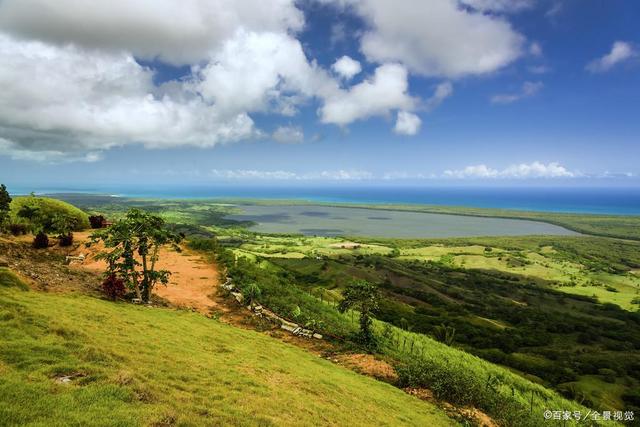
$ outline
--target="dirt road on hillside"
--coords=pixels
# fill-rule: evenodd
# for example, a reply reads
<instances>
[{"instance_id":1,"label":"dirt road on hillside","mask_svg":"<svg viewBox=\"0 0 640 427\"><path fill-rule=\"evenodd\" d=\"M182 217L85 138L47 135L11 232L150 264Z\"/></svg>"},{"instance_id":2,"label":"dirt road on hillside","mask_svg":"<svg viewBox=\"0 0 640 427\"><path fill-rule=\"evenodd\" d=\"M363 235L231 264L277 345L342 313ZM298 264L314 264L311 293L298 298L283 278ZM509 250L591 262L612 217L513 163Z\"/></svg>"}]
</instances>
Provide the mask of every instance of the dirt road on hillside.
<instances>
[{"instance_id":1,"label":"dirt road on hillside","mask_svg":"<svg viewBox=\"0 0 640 427\"><path fill-rule=\"evenodd\" d=\"M178 307L192 308L204 314L209 314L212 310L227 311L217 300L219 279L219 273L216 265L212 262L207 262L203 256L187 249L178 252L165 247L160 250L159 258L156 269L165 269L172 272L168 286L156 285L154 293ZM100 249L98 245L87 249L82 244L76 252L85 254L88 258L81 264L75 264L75 267L83 269L103 272L107 266L103 260L95 260L94 256ZM86 232L73 233L77 241L87 241L90 233Z\"/></svg>"}]
</instances>

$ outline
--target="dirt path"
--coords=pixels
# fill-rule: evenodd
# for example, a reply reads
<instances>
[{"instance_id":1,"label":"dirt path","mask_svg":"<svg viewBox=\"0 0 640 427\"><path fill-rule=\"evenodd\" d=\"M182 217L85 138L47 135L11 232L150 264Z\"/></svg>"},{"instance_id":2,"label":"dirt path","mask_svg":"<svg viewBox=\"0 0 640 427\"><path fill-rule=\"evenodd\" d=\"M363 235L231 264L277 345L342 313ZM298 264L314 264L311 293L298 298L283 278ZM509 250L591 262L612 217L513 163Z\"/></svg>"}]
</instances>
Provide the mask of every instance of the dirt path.
<instances>
[{"instance_id":1,"label":"dirt path","mask_svg":"<svg viewBox=\"0 0 640 427\"><path fill-rule=\"evenodd\" d=\"M218 295L219 273L215 264L207 261L201 255L185 249L181 253L168 248L161 248L157 268L169 270L172 274L168 286L157 285L154 290L155 294L166 300L176 307L191 308L207 315L214 311L228 311L225 307L218 302ZM77 268L103 272L106 267L105 261L94 259L95 252L99 251L98 247L86 248L82 244L75 254L84 253L88 258L81 264L74 264ZM87 241L89 233L82 233L75 233L75 237L78 242Z\"/></svg>"}]
</instances>

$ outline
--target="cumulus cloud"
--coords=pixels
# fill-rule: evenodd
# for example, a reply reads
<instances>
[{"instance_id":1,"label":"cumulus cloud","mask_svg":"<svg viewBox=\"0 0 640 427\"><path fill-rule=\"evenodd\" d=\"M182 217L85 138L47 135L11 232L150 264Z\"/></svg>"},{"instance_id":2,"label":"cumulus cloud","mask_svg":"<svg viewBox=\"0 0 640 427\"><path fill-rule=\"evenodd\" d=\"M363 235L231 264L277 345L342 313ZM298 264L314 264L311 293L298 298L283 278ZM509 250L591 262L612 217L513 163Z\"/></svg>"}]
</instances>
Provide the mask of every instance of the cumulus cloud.
<instances>
[{"instance_id":1,"label":"cumulus cloud","mask_svg":"<svg viewBox=\"0 0 640 427\"><path fill-rule=\"evenodd\" d=\"M337 73L343 78L349 80L362 71L362 68L360 62L355 60L348 56L345 55L340 58L332 65L332 69Z\"/></svg>"},{"instance_id":2,"label":"cumulus cloud","mask_svg":"<svg viewBox=\"0 0 640 427\"><path fill-rule=\"evenodd\" d=\"M481 11L461 7L457 0L432 0L428 1L398 0L393 2L386 0L324 0L322 1L349 7L368 23L369 29L361 38L361 50L370 61L381 63L397 61L405 65L410 71L428 76L443 76L452 78L490 73L509 64L521 55L524 37L515 31L508 21L498 16L486 14ZM486 1L471 2L484 7L493 3L494 10L500 3L507 6L508 2Z\"/></svg>"},{"instance_id":3,"label":"cumulus cloud","mask_svg":"<svg viewBox=\"0 0 640 427\"><path fill-rule=\"evenodd\" d=\"M509 104L515 102L519 100L533 96L539 92L545 85L541 82L525 82L519 92L495 95L491 98L491 102L495 104Z\"/></svg>"},{"instance_id":4,"label":"cumulus cloud","mask_svg":"<svg viewBox=\"0 0 640 427\"><path fill-rule=\"evenodd\" d=\"M609 53L601 57L594 60L587 64L586 69L592 73L596 73L608 71L616 65L639 55L638 53L630 43L622 41L615 41Z\"/></svg>"},{"instance_id":5,"label":"cumulus cloud","mask_svg":"<svg viewBox=\"0 0 640 427\"><path fill-rule=\"evenodd\" d=\"M272 133L272 138L277 142L285 144L293 144L300 143L304 142L304 132L301 127L297 126L280 126Z\"/></svg>"},{"instance_id":6,"label":"cumulus cloud","mask_svg":"<svg viewBox=\"0 0 640 427\"><path fill-rule=\"evenodd\" d=\"M386 64L378 67L371 78L351 87L347 90L339 90L327 95L324 105L320 109L321 122L341 125L345 125L358 120L379 115L385 115L394 110L411 110L417 102L408 93L408 72L404 67L398 64Z\"/></svg>"},{"instance_id":7,"label":"cumulus cloud","mask_svg":"<svg viewBox=\"0 0 640 427\"><path fill-rule=\"evenodd\" d=\"M420 129L422 122L420 118L416 115L412 113L405 111L398 111L396 123L394 128L394 132L398 134L405 135L415 135Z\"/></svg>"},{"instance_id":8,"label":"cumulus cloud","mask_svg":"<svg viewBox=\"0 0 640 427\"><path fill-rule=\"evenodd\" d=\"M536 161L529 164L522 163L509 166L502 170L494 169L483 164L477 165L472 165L459 170L446 170L443 175L445 178L466 179L472 178L481 179L516 179L539 178L573 178L581 175L576 172L570 171L556 162L546 164Z\"/></svg>"},{"instance_id":9,"label":"cumulus cloud","mask_svg":"<svg viewBox=\"0 0 640 427\"><path fill-rule=\"evenodd\" d=\"M251 136L254 131L253 121L242 111L227 115L216 106L203 103L201 98L186 91L178 98L163 92L153 84L153 71L139 65L130 54L83 50L72 45L59 47L35 41L25 42L0 34L0 85L4 88L0 105L0 135L22 148L37 151L53 150L58 151L104 149L131 141L139 142L152 147L159 147L186 144L209 146L222 142L237 140Z\"/></svg>"},{"instance_id":10,"label":"cumulus cloud","mask_svg":"<svg viewBox=\"0 0 640 427\"><path fill-rule=\"evenodd\" d=\"M172 0L111 0L107 2L98 2L70 0L2 0L0 4L0 29L21 37L36 39L64 46L69 43L93 49L131 52L137 57L152 59L156 58L175 64L193 64L208 58L208 53L234 35L238 29L256 32L283 32L300 30L304 25L304 14L296 7L294 0L275 0L267 2L260 0L183 0L179 2Z\"/></svg>"},{"instance_id":11,"label":"cumulus cloud","mask_svg":"<svg viewBox=\"0 0 640 427\"><path fill-rule=\"evenodd\" d=\"M274 110L286 115L296 114L296 106L302 97L320 96L337 91L338 85L326 72L308 61L298 40L286 34L274 33L250 33L240 31L225 43L219 52L214 53L208 65L196 70L194 81L191 87L199 93L208 101L212 102L231 113L265 111Z\"/></svg>"}]
</instances>

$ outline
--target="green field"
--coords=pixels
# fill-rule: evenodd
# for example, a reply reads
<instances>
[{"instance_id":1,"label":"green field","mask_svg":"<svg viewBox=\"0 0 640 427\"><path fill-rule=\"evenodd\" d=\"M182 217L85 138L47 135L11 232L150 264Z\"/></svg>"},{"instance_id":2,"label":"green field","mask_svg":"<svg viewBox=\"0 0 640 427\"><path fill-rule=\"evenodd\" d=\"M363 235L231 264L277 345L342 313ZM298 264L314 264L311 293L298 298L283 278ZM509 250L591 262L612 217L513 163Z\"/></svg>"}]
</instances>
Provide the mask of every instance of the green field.
<instances>
[{"instance_id":1,"label":"green field","mask_svg":"<svg viewBox=\"0 0 640 427\"><path fill-rule=\"evenodd\" d=\"M454 424L442 411L387 384L356 374L290 345L285 344L258 333L235 328L194 313L113 303L83 296L56 295L25 291L9 285L6 272L0 275L0 418L5 425L57 426L70 425L97 426L160 425L388 425L445 426ZM61 382L65 376L71 377L68 383Z\"/></svg>"},{"instance_id":2,"label":"green field","mask_svg":"<svg viewBox=\"0 0 640 427\"><path fill-rule=\"evenodd\" d=\"M357 325L352 316L338 314L334 305L341 300L344 287L356 278L376 283L384 294L377 318L394 326L395 336L410 333L412 343L437 336L437 329L444 325L455 330L454 353L441 362L443 348L423 345L425 361L398 349L398 341L387 340L385 354L409 365L409 382L435 389L439 380L428 372L440 372L449 378L442 397L454 401L459 398L456 386L459 370L473 370L459 363L470 353L496 365L488 371L477 370L477 383L511 372L505 384L514 384L514 376L538 383L597 410L636 409L638 398L634 393L640 385L640 243L633 240L594 236L521 236L412 239L349 237L319 237L285 234L262 234L247 229L251 222L235 222L226 216L238 212L238 207L219 201L116 201L79 198L82 207L116 217L131 205L157 212L193 238L215 236L216 240L201 240L198 249L227 254L219 260L238 284L258 283L262 291L261 302L279 314L347 342ZM608 220L598 216L549 214L545 220L560 224L551 217L563 218L563 226L578 230L577 223L592 225L595 234L604 234L602 224ZM478 385L471 402L498 419L501 413L498 405ZM613 234L625 233L633 239L638 217L616 217L620 222ZM521 413L523 397L513 394L507 416ZM532 220L548 214L509 212L514 216L523 215ZM535 425L537 419L529 415L527 423ZM500 212L481 211L484 216Z\"/></svg>"}]
</instances>

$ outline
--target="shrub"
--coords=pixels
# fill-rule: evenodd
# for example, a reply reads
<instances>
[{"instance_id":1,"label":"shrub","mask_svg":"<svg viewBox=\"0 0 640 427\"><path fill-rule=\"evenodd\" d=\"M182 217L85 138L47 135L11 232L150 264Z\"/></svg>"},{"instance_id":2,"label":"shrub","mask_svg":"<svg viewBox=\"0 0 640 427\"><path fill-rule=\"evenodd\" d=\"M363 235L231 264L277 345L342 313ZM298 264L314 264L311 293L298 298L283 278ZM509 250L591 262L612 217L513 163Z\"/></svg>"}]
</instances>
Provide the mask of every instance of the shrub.
<instances>
[{"instance_id":1,"label":"shrub","mask_svg":"<svg viewBox=\"0 0 640 427\"><path fill-rule=\"evenodd\" d=\"M67 247L72 245L73 243L73 237L74 239L73 233L69 232L69 233L61 235L58 237L59 241L59 246L63 247Z\"/></svg>"},{"instance_id":2,"label":"shrub","mask_svg":"<svg viewBox=\"0 0 640 427\"><path fill-rule=\"evenodd\" d=\"M33 247L37 249L47 248L49 245L49 240L47 234L43 232L39 232L35 237L33 241Z\"/></svg>"},{"instance_id":3,"label":"shrub","mask_svg":"<svg viewBox=\"0 0 640 427\"><path fill-rule=\"evenodd\" d=\"M119 298L123 298L126 293L125 285L123 280L119 278L114 274L110 274L102 283L102 287L103 291L108 298L114 301Z\"/></svg>"},{"instance_id":4,"label":"shrub","mask_svg":"<svg viewBox=\"0 0 640 427\"><path fill-rule=\"evenodd\" d=\"M10 223L8 227L9 232L13 235L16 236L23 235L27 234L28 230L26 225L25 224L17 223Z\"/></svg>"},{"instance_id":5,"label":"shrub","mask_svg":"<svg viewBox=\"0 0 640 427\"><path fill-rule=\"evenodd\" d=\"M241 291L245 301L246 301L251 305L262 295L262 291L258 285L254 283L250 283L242 287Z\"/></svg>"},{"instance_id":6,"label":"shrub","mask_svg":"<svg viewBox=\"0 0 640 427\"><path fill-rule=\"evenodd\" d=\"M88 217L88 218L91 228L95 229L104 228L106 225L106 220L104 216L102 215L92 215Z\"/></svg>"}]
</instances>

